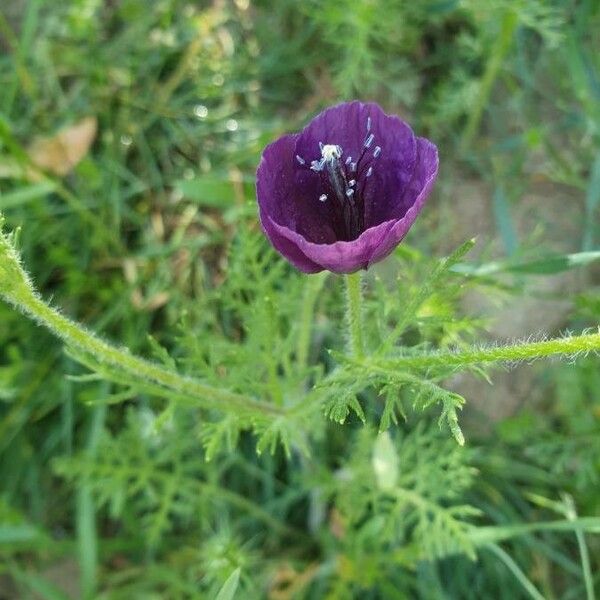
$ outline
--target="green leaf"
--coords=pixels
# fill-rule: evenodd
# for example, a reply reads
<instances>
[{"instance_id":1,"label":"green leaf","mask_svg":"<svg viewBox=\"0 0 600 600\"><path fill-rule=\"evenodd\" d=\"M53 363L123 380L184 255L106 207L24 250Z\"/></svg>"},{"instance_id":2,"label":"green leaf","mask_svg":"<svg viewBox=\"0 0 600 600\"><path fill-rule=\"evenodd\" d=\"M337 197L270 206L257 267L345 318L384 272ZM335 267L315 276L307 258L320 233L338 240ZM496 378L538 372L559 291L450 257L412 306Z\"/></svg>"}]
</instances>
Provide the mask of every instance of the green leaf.
<instances>
[{"instance_id":1,"label":"green leaf","mask_svg":"<svg viewBox=\"0 0 600 600\"><path fill-rule=\"evenodd\" d=\"M329 401L325 408L325 414L332 420L340 424L344 424L351 410L355 413L364 424L367 421L363 410L356 396L352 394L341 394L330 401Z\"/></svg>"},{"instance_id":2,"label":"green leaf","mask_svg":"<svg viewBox=\"0 0 600 600\"><path fill-rule=\"evenodd\" d=\"M60 589L43 577L30 570L25 571L13 566L10 570L10 574L23 586L27 588L36 597L46 600L69 600L69 597Z\"/></svg>"},{"instance_id":3,"label":"green leaf","mask_svg":"<svg viewBox=\"0 0 600 600\"><path fill-rule=\"evenodd\" d=\"M0 525L0 545L10 546L14 544L33 542L44 539L43 533L32 525L25 523L20 524L4 524Z\"/></svg>"},{"instance_id":4,"label":"green leaf","mask_svg":"<svg viewBox=\"0 0 600 600\"><path fill-rule=\"evenodd\" d=\"M498 526L484 526L471 530L470 537L473 543L477 546L481 546L543 531L563 532L574 533L577 529L587 532L596 534L600 533L600 517L580 517L573 520L567 520L551 521L532 523L521 523Z\"/></svg>"},{"instance_id":5,"label":"green leaf","mask_svg":"<svg viewBox=\"0 0 600 600\"><path fill-rule=\"evenodd\" d=\"M457 443L462 447L465 443L464 435L459 425L456 409L461 409L465 402L464 398L454 393L450 393L442 399L442 412L438 421L441 427L442 422L445 420L448 425L451 432Z\"/></svg>"},{"instance_id":6,"label":"green leaf","mask_svg":"<svg viewBox=\"0 0 600 600\"><path fill-rule=\"evenodd\" d=\"M204 425L201 430L200 436L205 452L206 461L209 462L222 450L232 451L237 444L240 432L240 425L238 419L234 416L226 416L218 422L211 422Z\"/></svg>"},{"instance_id":7,"label":"green leaf","mask_svg":"<svg viewBox=\"0 0 600 600\"><path fill-rule=\"evenodd\" d=\"M544 596L538 591L534 584L530 581L526 575L519 567L512 557L501 548L491 543L487 548L497 555L512 573L518 581L528 593L529 596L535 600L544 600Z\"/></svg>"},{"instance_id":8,"label":"green leaf","mask_svg":"<svg viewBox=\"0 0 600 600\"><path fill-rule=\"evenodd\" d=\"M449 391L439 386L435 382L424 380L419 380L415 378L413 385L418 391L414 401L414 406L423 410L434 404L441 403L442 407L442 411L438 421L440 428L445 420L453 436L458 444L462 446L466 442L458 421L457 409L460 411L465 403L465 399L457 393Z\"/></svg>"},{"instance_id":9,"label":"green leaf","mask_svg":"<svg viewBox=\"0 0 600 600\"><path fill-rule=\"evenodd\" d=\"M498 186L495 190L493 196L493 210L497 226L504 244L507 253L510 255L514 254L518 246L518 240L512 218L510 212L510 208L506 194L502 186Z\"/></svg>"},{"instance_id":10,"label":"green leaf","mask_svg":"<svg viewBox=\"0 0 600 600\"><path fill-rule=\"evenodd\" d=\"M405 420L406 420L405 410L403 406L398 387L390 385L384 387L380 393L385 396L385 402L384 407L380 421L379 432L382 432L388 429L392 423L398 426L398 414Z\"/></svg>"},{"instance_id":11,"label":"green leaf","mask_svg":"<svg viewBox=\"0 0 600 600\"><path fill-rule=\"evenodd\" d=\"M43 197L52 192L56 189L56 184L51 181L46 181L41 183L23 186L18 188L11 192L0 195L0 210L4 210L23 205Z\"/></svg>"},{"instance_id":12,"label":"green leaf","mask_svg":"<svg viewBox=\"0 0 600 600\"><path fill-rule=\"evenodd\" d=\"M232 600L238 588L241 570L240 566L229 575L229 576L217 595L216 600Z\"/></svg>"},{"instance_id":13,"label":"green leaf","mask_svg":"<svg viewBox=\"0 0 600 600\"><path fill-rule=\"evenodd\" d=\"M188 180L181 180L176 183L176 187L184 197L197 203L202 206L219 208L228 207L234 203L235 197L235 191L233 182L225 176L221 177L213 175L207 175Z\"/></svg>"},{"instance_id":14,"label":"green leaf","mask_svg":"<svg viewBox=\"0 0 600 600\"><path fill-rule=\"evenodd\" d=\"M584 226L584 230L582 246L582 250L588 251L593 247L595 234L598 229L598 221L596 217L597 210L600 205L600 151L596 156L592 169L587 190L585 203L586 215Z\"/></svg>"},{"instance_id":15,"label":"green leaf","mask_svg":"<svg viewBox=\"0 0 600 600\"><path fill-rule=\"evenodd\" d=\"M476 239L474 238L466 241L447 257L441 260L430 273L423 284L410 300L399 317L398 321L394 329L376 352L377 356L384 354L389 350L399 338L409 324L411 324L419 309L423 304L435 291L437 285L446 273L452 270L459 260L471 250L476 243Z\"/></svg>"},{"instance_id":16,"label":"green leaf","mask_svg":"<svg viewBox=\"0 0 600 600\"><path fill-rule=\"evenodd\" d=\"M454 265L451 270L458 273L475 276L486 276L503 272L539 275L548 275L563 272L578 267L588 265L600 260L600 251L591 251L571 254L559 255L553 255L540 259L525 261L496 261L477 266L463 263Z\"/></svg>"},{"instance_id":17,"label":"green leaf","mask_svg":"<svg viewBox=\"0 0 600 600\"><path fill-rule=\"evenodd\" d=\"M286 426L281 421L275 421L264 429L259 435L256 448L258 454L260 455L266 450L268 450L270 454L274 454L279 443L281 444L288 459L291 455L290 444L290 433Z\"/></svg>"}]
</instances>

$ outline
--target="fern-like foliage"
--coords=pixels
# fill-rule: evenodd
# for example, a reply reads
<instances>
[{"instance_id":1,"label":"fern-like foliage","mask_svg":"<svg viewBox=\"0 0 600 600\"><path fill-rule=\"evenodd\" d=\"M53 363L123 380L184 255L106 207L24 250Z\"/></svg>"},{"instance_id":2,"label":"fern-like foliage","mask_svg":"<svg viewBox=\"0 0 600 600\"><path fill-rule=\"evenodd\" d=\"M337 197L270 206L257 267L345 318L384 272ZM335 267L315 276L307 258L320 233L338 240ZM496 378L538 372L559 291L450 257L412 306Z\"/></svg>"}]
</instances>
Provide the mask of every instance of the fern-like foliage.
<instances>
[{"instance_id":1,"label":"fern-like foliage","mask_svg":"<svg viewBox=\"0 0 600 600\"><path fill-rule=\"evenodd\" d=\"M334 472L308 475L310 485L319 490L319 502L332 504L329 515L331 531L340 555L339 581L335 582L336 594L357 594L360 589L367 589L380 579L401 581L400 570L414 568L419 562L433 560L460 552L474 559L476 550L470 535L479 510L460 501L473 482L476 471L470 464L470 453L461 449L437 431L435 426L422 423L406 435L380 433L368 428L363 429L357 438L351 454ZM399 569L395 574L389 569Z\"/></svg>"}]
</instances>

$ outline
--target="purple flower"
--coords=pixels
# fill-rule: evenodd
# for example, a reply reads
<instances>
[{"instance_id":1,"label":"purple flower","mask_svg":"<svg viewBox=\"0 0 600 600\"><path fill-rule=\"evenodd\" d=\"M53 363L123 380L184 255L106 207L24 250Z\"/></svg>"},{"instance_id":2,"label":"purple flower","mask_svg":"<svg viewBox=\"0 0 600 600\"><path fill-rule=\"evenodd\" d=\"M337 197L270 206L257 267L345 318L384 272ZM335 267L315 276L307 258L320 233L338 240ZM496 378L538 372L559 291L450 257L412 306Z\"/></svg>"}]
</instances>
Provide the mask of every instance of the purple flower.
<instances>
[{"instance_id":1,"label":"purple flower","mask_svg":"<svg viewBox=\"0 0 600 600\"><path fill-rule=\"evenodd\" d=\"M349 273L364 269L386 257L402 240L422 208L433 186L438 170L437 147L425 138L416 137L410 127L396 116L387 115L377 104L354 101L329 108L314 118L301 133L285 135L266 147L257 171L257 194L261 224L265 233L277 251L304 273L314 273L325 269L338 273Z\"/></svg>"}]
</instances>

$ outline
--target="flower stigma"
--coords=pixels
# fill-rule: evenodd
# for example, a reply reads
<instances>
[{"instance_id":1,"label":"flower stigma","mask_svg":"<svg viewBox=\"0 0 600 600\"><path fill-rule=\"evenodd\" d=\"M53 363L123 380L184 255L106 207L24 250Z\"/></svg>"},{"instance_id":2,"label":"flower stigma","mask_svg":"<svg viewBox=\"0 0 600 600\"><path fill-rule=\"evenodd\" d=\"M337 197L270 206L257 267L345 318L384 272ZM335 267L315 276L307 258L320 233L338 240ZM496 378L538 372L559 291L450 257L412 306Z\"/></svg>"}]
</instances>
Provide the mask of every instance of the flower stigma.
<instances>
[{"instance_id":1,"label":"flower stigma","mask_svg":"<svg viewBox=\"0 0 600 600\"><path fill-rule=\"evenodd\" d=\"M334 162L340 158L343 152L341 146L332 144L324 144L321 148L322 159L328 162Z\"/></svg>"}]
</instances>

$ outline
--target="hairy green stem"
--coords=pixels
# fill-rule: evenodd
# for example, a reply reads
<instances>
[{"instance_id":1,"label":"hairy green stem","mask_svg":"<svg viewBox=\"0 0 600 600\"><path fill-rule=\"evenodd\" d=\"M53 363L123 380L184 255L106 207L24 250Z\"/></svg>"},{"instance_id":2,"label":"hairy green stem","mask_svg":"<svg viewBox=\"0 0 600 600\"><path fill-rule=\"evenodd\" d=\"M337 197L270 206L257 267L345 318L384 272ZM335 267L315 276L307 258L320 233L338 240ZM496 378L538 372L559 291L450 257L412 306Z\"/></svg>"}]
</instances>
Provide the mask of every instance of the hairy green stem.
<instances>
[{"instance_id":1,"label":"hairy green stem","mask_svg":"<svg viewBox=\"0 0 600 600\"><path fill-rule=\"evenodd\" d=\"M142 380L153 382L187 396L207 398L221 402L232 408L244 411L253 410L270 415L277 415L283 413L278 407L232 392L214 387L192 378L181 375L133 355L125 348L118 348L108 343L86 330L78 324L70 320L48 305L27 286L18 286L9 292L2 294L6 300L10 302L67 343L94 357L97 361L113 366Z\"/></svg>"},{"instance_id":2,"label":"hairy green stem","mask_svg":"<svg viewBox=\"0 0 600 600\"><path fill-rule=\"evenodd\" d=\"M352 355L358 358L362 358L364 354L364 350L362 326L362 272L345 275L347 303L346 315L348 326L350 351Z\"/></svg>"},{"instance_id":3,"label":"hairy green stem","mask_svg":"<svg viewBox=\"0 0 600 600\"><path fill-rule=\"evenodd\" d=\"M526 361L554 355L573 355L596 351L600 351L600 332L528 343L524 342L506 346L473 348L464 351L448 352L438 352L377 361L364 361L365 366L378 366L391 369L414 369L436 367L462 367L486 363Z\"/></svg>"}]
</instances>

